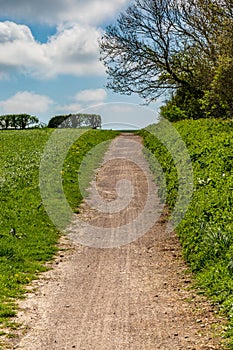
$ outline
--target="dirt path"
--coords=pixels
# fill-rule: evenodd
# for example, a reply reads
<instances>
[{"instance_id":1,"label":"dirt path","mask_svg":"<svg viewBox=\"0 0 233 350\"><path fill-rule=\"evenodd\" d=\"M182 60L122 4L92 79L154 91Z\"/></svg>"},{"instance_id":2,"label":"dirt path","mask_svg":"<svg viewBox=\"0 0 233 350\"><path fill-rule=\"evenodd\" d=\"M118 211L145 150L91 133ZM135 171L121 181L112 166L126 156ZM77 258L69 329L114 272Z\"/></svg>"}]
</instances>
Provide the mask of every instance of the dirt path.
<instances>
[{"instance_id":1,"label":"dirt path","mask_svg":"<svg viewBox=\"0 0 233 350\"><path fill-rule=\"evenodd\" d=\"M85 225L79 229L79 222L74 222L69 231L70 240L62 238L61 246L65 251L61 251L53 265L53 270L46 272L39 281L34 283L27 299L19 303L21 310L17 319L23 326L18 339L11 342L11 349L38 350L61 350L65 349L94 350L178 350L221 349L220 342L222 338L212 335L224 327L224 322L220 317L216 318L215 313L210 304L189 290L191 280L181 259L180 246L174 233L165 233L166 221L163 214L148 232L141 236L139 230L127 232L131 243L123 245L126 233L116 232L115 227L127 225L136 220L146 203L150 186L150 174L143 175L139 165L143 165L143 172L149 171L142 154L139 136L125 135L114 140L104 159L109 160L97 174L97 189L107 204L112 205L110 214L100 212L94 209L90 209L87 202L83 204L82 220L95 227L97 234L88 236ZM125 185L130 186L126 181L116 193L116 184L124 178L132 182L134 189L129 200L127 190L123 201ZM95 202L96 190L90 189L90 198ZM99 236L98 228L105 228L104 238ZM129 156L131 160L115 159L116 155L122 158L124 154ZM83 239L90 247L78 244ZM132 141L137 142L138 148L132 147ZM160 210L157 198L152 205L157 205ZM106 249L98 246L116 246ZM128 206L124 211L123 206L127 201ZM134 154L137 164L132 161ZM152 218L145 216L144 221ZM118 204L113 206L113 201Z\"/></svg>"}]
</instances>

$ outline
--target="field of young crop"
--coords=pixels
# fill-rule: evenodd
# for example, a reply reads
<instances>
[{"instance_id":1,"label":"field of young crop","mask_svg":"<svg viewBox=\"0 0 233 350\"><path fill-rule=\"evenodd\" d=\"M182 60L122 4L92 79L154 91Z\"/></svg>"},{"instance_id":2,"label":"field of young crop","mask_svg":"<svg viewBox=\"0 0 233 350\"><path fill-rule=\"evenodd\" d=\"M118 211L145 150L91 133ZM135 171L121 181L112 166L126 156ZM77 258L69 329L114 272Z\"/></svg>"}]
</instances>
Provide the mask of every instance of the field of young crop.
<instances>
[{"instance_id":1,"label":"field of young crop","mask_svg":"<svg viewBox=\"0 0 233 350\"><path fill-rule=\"evenodd\" d=\"M227 121L209 120L202 119L194 121L190 120L177 122L173 124L182 137L188 149L192 162L194 177L194 190L192 200L184 219L178 227L177 231L183 247L183 254L190 267L195 274L200 292L204 293L210 297L216 305L228 315L229 321L227 333L230 343L230 348L233 349L233 121ZM157 158L166 174L167 188L167 204L173 208L179 190L177 174L172 157L161 142L156 139L152 134L143 131L144 144ZM156 125L148 127L148 131L155 131ZM153 160L151 164L153 169Z\"/></svg>"},{"instance_id":2,"label":"field of young crop","mask_svg":"<svg viewBox=\"0 0 233 350\"><path fill-rule=\"evenodd\" d=\"M53 132L50 128L38 130L12 131L0 131L0 138L0 323L5 324L10 321L10 317L15 315L15 299L23 296L25 286L40 272L45 270L44 262L52 258L56 250L56 245L60 233L49 219L42 202L39 187L39 168L45 144ZM116 132L93 130L83 134L71 148L65 161L62 173L64 191L68 201L75 209L82 199L77 182L77 170L84 156L88 152L96 145L116 136ZM103 148L99 148L86 170L85 177L87 186L93 175L93 169L97 167L106 148L106 143Z\"/></svg>"}]
</instances>

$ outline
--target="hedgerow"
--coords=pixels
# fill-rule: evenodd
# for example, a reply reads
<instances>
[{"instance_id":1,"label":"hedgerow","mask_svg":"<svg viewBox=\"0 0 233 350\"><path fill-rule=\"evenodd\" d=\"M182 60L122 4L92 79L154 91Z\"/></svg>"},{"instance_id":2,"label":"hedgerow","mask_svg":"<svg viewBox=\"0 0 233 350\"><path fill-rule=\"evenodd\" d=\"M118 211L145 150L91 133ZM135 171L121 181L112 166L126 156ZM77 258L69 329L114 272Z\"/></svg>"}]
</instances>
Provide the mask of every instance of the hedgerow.
<instances>
[{"instance_id":1,"label":"hedgerow","mask_svg":"<svg viewBox=\"0 0 233 350\"><path fill-rule=\"evenodd\" d=\"M194 190L191 202L185 217L176 229L178 235L182 244L184 257L195 275L200 290L212 298L215 304L228 315L229 323L227 334L230 338L230 346L233 350L233 121L222 121L211 119L200 119L198 120L184 120L173 123L186 145L192 161L194 180ZM144 138L144 144L157 158L166 174L167 188L167 204L172 209L174 205L179 188L177 184L177 174L172 157L163 144L150 133L156 126L151 125L148 129L141 132Z\"/></svg>"}]
</instances>

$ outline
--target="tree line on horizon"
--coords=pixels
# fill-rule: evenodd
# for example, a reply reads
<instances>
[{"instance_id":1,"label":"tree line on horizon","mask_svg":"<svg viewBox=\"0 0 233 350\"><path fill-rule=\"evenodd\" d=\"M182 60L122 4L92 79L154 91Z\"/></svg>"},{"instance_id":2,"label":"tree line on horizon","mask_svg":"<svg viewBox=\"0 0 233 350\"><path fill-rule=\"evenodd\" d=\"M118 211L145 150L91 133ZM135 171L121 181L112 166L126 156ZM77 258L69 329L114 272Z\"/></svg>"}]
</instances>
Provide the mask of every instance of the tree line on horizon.
<instances>
[{"instance_id":1,"label":"tree line on horizon","mask_svg":"<svg viewBox=\"0 0 233 350\"><path fill-rule=\"evenodd\" d=\"M108 83L107 87L118 93L130 95L136 93L148 103L155 102L158 97L165 96L165 104L161 108L160 114L170 120L175 120L189 118L196 119L204 117L228 118L232 117L233 99L233 0L135 0L118 18L115 24L108 26L100 41L101 59L106 67L108 78Z\"/></svg>"},{"instance_id":2,"label":"tree line on horizon","mask_svg":"<svg viewBox=\"0 0 233 350\"><path fill-rule=\"evenodd\" d=\"M40 122L38 117L27 114L9 114L0 116L0 129L4 130L15 129L23 130L27 128L43 127L56 128L80 128L85 127L94 129L101 128L102 123L101 116L96 114L82 114L78 114L60 115L52 117L49 121L47 125Z\"/></svg>"},{"instance_id":3,"label":"tree line on horizon","mask_svg":"<svg viewBox=\"0 0 233 350\"><path fill-rule=\"evenodd\" d=\"M81 128L83 127L97 129L95 128L100 128L102 124L101 116L96 114L88 114L76 113L78 114L59 115L54 117L49 120L48 127L51 128Z\"/></svg>"},{"instance_id":4,"label":"tree line on horizon","mask_svg":"<svg viewBox=\"0 0 233 350\"><path fill-rule=\"evenodd\" d=\"M39 120L36 116L32 116L28 114L6 114L8 115L4 115L0 116L0 129L6 129L4 130L13 129L19 129L23 130L27 128L32 125L37 125L39 124Z\"/></svg>"}]
</instances>

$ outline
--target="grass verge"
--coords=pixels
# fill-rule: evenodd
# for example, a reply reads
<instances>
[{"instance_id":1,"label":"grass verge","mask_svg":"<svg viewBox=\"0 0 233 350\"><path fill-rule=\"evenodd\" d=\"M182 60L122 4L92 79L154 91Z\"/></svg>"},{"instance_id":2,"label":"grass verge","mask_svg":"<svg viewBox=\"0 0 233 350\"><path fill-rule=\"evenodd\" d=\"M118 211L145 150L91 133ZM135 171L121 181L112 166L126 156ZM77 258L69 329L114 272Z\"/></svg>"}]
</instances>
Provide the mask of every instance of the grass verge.
<instances>
[{"instance_id":1,"label":"grass verge","mask_svg":"<svg viewBox=\"0 0 233 350\"><path fill-rule=\"evenodd\" d=\"M51 259L57 250L57 244L60 233L48 217L42 202L39 186L39 168L45 145L54 130L48 129L40 130L10 131L0 131L0 138L0 242L0 324L5 327L11 325L11 317L15 315L17 310L15 299L24 297L25 291L25 286L42 272L46 270L45 262ZM95 158L90 161L84 175L86 187L93 176L93 169L97 167L108 145L103 142L114 138L118 133L111 131L92 130L85 133L72 145L64 163L63 184L65 195L72 208L77 208L82 199L82 195L78 188L77 175L79 167L86 153L98 144L103 143L103 147L98 148L98 152L95 152Z\"/></svg>"},{"instance_id":2,"label":"grass verge","mask_svg":"<svg viewBox=\"0 0 233 350\"><path fill-rule=\"evenodd\" d=\"M191 203L184 218L176 230L182 244L184 257L196 277L197 285L200 292L208 296L227 316L229 321L226 332L229 342L229 349L233 349L233 210L233 133L233 122L210 119L190 120L173 123L186 145L191 158L194 174L194 190ZM160 163L166 175L167 189L167 204L172 209L176 201L179 189L177 174L172 157L163 144L152 135L155 125L151 125L148 130L139 132L144 138L144 145L153 153ZM156 172L153 166L153 161L151 158L151 168Z\"/></svg>"}]
</instances>

